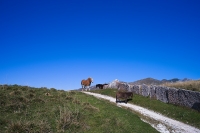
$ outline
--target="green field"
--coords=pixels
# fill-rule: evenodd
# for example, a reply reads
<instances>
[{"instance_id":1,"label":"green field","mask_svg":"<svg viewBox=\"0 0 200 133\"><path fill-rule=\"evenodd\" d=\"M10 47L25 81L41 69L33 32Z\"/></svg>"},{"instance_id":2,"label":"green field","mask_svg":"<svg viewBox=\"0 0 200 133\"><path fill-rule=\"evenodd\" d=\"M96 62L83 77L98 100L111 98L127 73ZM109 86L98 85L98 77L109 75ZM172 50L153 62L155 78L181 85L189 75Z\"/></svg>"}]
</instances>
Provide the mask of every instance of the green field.
<instances>
[{"instance_id":1,"label":"green field","mask_svg":"<svg viewBox=\"0 0 200 133\"><path fill-rule=\"evenodd\" d=\"M139 117L135 114L129 110L117 107L116 105L104 100L100 100L92 96L89 96L78 91L74 91L68 92L60 90L43 88L34 88L25 86L11 85L0 85L0 92L0 132L3 133L18 133L36 133L34 132L43 133L57 133L61 132L72 133L84 132L89 133L113 133L111 132L120 133L139 133L144 132L153 133L158 132L148 124L141 121ZM108 93L112 92L110 89Z\"/></svg>"}]
</instances>

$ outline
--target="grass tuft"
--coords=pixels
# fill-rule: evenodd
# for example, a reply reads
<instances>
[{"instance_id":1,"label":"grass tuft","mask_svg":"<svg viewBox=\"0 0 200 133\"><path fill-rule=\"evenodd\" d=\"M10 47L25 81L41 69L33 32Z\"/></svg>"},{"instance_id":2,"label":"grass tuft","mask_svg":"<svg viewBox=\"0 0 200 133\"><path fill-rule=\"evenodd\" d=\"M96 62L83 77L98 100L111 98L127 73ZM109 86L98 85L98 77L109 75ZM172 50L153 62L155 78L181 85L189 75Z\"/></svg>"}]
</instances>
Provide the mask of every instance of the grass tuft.
<instances>
[{"instance_id":1,"label":"grass tuft","mask_svg":"<svg viewBox=\"0 0 200 133\"><path fill-rule=\"evenodd\" d=\"M73 100L73 97L71 96L66 96L66 98L64 99L69 100Z\"/></svg>"},{"instance_id":2,"label":"grass tuft","mask_svg":"<svg viewBox=\"0 0 200 133\"><path fill-rule=\"evenodd\" d=\"M32 102L37 103L45 103L45 100L41 98L37 97L39 98L34 98L30 101Z\"/></svg>"},{"instance_id":3,"label":"grass tuft","mask_svg":"<svg viewBox=\"0 0 200 133\"><path fill-rule=\"evenodd\" d=\"M18 120L20 121L11 121L6 128L6 132L9 133L28 133L37 132L46 133L50 133L52 132L52 128L51 130L50 126L47 121L41 120L43 121L24 121Z\"/></svg>"},{"instance_id":4,"label":"grass tuft","mask_svg":"<svg viewBox=\"0 0 200 133\"><path fill-rule=\"evenodd\" d=\"M34 93L30 93L26 95L26 98L30 99L36 96L35 95Z\"/></svg>"},{"instance_id":5,"label":"grass tuft","mask_svg":"<svg viewBox=\"0 0 200 133\"><path fill-rule=\"evenodd\" d=\"M81 104L81 101L80 101L76 99L75 98L72 102L76 104Z\"/></svg>"},{"instance_id":6,"label":"grass tuft","mask_svg":"<svg viewBox=\"0 0 200 133\"><path fill-rule=\"evenodd\" d=\"M89 105L85 105L84 108L85 109L86 109L92 112L99 112L100 111L99 108L97 108L93 106L90 104Z\"/></svg>"},{"instance_id":7,"label":"grass tuft","mask_svg":"<svg viewBox=\"0 0 200 133\"><path fill-rule=\"evenodd\" d=\"M59 116L57 120L57 131L60 132L70 131L74 132L72 131L79 129L81 126L80 121L80 117L81 113L78 112L80 111L74 110L73 111L69 109L66 107L59 107Z\"/></svg>"}]
</instances>

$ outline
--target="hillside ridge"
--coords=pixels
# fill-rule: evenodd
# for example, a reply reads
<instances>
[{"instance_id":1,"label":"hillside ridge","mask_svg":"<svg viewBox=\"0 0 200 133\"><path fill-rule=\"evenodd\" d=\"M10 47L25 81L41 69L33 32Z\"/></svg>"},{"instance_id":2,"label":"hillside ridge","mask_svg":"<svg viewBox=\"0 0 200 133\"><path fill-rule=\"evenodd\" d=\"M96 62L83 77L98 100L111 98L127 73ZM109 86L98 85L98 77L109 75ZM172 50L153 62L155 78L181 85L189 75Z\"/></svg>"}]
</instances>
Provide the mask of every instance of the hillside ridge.
<instances>
[{"instance_id":1,"label":"hillside ridge","mask_svg":"<svg viewBox=\"0 0 200 133\"><path fill-rule=\"evenodd\" d=\"M165 83L169 83L182 82L188 81L192 80L187 78L181 79L177 78L167 79L169 80L165 79L160 80L149 77L147 78L142 79L132 82L128 82L129 84L134 85L142 84L151 85L160 85Z\"/></svg>"}]
</instances>

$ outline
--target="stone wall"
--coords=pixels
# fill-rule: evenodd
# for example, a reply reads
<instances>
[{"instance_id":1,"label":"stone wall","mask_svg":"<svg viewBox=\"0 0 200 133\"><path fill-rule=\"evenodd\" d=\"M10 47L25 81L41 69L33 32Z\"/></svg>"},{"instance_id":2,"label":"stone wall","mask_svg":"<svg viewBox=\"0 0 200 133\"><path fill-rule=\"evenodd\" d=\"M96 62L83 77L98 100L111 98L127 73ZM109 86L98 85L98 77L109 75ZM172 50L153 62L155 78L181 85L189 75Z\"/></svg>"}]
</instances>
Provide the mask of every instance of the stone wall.
<instances>
[{"instance_id":1,"label":"stone wall","mask_svg":"<svg viewBox=\"0 0 200 133\"><path fill-rule=\"evenodd\" d=\"M165 103L169 103L173 104L187 107L200 111L200 92L193 91L181 89L171 88L163 86L157 86L153 85L149 86L144 84L142 85L129 85L128 83L124 82L119 82L119 80L115 80L108 85L111 88L116 88L121 91L131 91L135 93L143 96L148 97L152 99L156 99L161 101Z\"/></svg>"}]
</instances>

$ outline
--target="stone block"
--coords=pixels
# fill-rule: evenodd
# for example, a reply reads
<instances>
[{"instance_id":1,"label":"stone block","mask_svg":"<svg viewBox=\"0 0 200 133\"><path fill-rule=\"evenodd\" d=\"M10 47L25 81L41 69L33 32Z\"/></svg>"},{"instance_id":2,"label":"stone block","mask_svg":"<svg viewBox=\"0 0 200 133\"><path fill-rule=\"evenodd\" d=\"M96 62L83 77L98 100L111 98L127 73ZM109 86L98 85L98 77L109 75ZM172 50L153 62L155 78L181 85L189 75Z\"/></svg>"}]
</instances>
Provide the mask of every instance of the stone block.
<instances>
[{"instance_id":1,"label":"stone block","mask_svg":"<svg viewBox=\"0 0 200 133\"><path fill-rule=\"evenodd\" d=\"M159 100L165 103L168 103L168 87L160 86L158 86L155 88L156 92L156 96L157 100Z\"/></svg>"}]
</instances>

